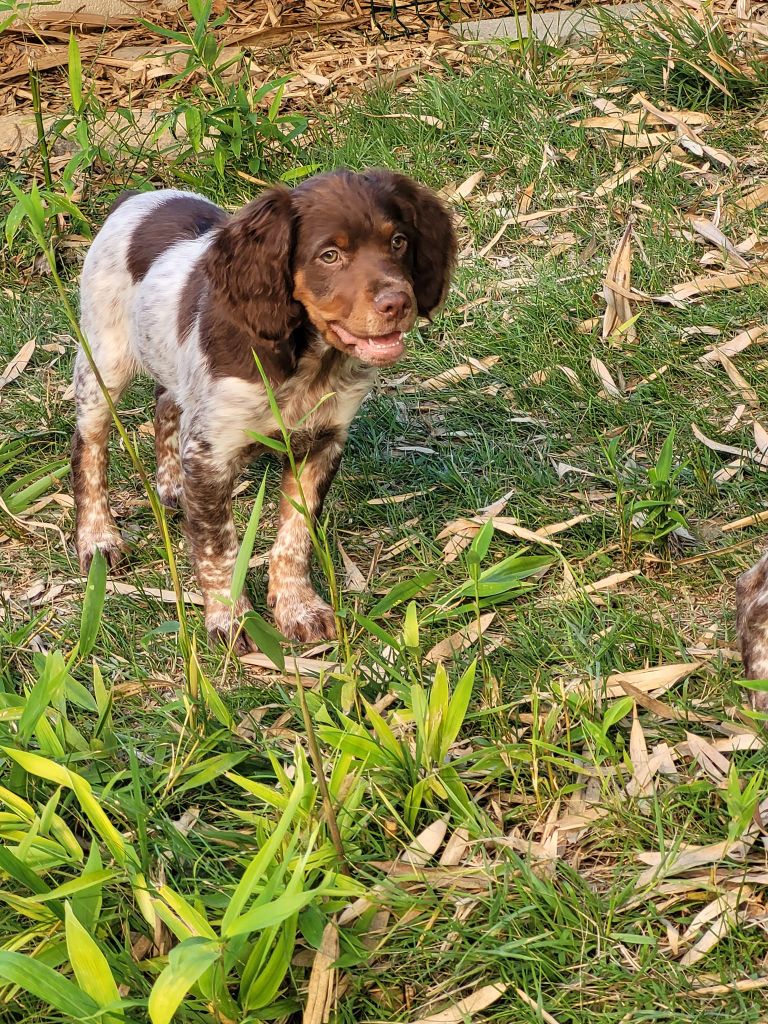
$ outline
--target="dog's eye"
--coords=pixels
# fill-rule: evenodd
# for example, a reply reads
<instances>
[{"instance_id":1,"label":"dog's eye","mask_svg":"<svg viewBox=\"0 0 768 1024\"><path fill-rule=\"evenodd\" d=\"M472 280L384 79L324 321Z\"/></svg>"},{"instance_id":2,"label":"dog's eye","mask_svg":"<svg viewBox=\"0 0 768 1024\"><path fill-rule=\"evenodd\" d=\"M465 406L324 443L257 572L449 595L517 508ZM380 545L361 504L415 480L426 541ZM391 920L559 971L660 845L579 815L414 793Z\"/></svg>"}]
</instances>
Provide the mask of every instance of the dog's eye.
<instances>
[{"instance_id":1,"label":"dog's eye","mask_svg":"<svg viewBox=\"0 0 768 1024\"><path fill-rule=\"evenodd\" d=\"M400 233L396 233L391 240L391 247L394 252L399 253L403 253L407 249L408 241L406 237Z\"/></svg>"},{"instance_id":2,"label":"dog's eye","mask_svg":"<svg viewBox=\"0 0 768 1024\"><path fill-rule=\"evenodd\" d=\"M319 257L321 261L327 264L332 264L337 262L340 255L338 249L329 249L322 252Z\"/></svg>"}]
</instances>

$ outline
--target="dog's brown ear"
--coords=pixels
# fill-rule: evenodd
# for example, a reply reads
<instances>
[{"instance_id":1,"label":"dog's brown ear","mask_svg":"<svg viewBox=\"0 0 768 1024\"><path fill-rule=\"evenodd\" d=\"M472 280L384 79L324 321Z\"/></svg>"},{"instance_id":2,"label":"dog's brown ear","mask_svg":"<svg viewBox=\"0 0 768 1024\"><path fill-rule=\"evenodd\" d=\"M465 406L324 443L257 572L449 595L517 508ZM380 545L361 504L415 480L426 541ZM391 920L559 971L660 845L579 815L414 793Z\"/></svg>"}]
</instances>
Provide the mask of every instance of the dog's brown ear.
<instances>
[{"instance_id":1,"label":"dog's brown ear","mask_svg":"<svg viewBox=\"0 0 768 1024\"><path fill-rule=\"evenodd\" d=\"M228 306L238 322L244 321L263 338L276 341L288 338L301 318L300 308L293 298L293 285L291 265L296 217L290 191L284 188L273 188L266 191L233 216L218 233L206 256L206 272L217 302Z\"/></svg>"},{"instance_id":2,"label":"dog's brown ear","mask_svg":"<svg viewBox=\"0 0 768 1024\"><path fill-rule=\"evenodd\" d=\"M429 317L445 299L456 261L457 241L450 214L443 203L435 193L406 176L382 169L366 173L368 178L389 192L392 200L400 209L404 220L410 223L413 234L413 284L419 315Z\"/></svg>"}]
</instances>

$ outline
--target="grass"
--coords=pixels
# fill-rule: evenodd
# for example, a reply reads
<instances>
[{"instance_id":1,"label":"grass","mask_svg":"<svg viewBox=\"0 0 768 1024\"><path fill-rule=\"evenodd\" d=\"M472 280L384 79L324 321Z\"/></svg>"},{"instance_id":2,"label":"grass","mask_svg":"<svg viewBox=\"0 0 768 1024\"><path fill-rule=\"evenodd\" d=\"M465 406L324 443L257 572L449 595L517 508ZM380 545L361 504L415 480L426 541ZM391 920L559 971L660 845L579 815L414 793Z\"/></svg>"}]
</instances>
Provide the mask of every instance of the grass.
<instances>
[{"instance_id":1,"label":"grass","mask_svg":"<svg viewBox=\"0 0 768 1024\"><path fill-rule=\"evenodd\" d=\"M479 1017L499 1022L756 1022L764 1017L760 994L743 983L766 976L765 854L761 837L685 870L670 864L685 846L717 844L743 836L764 793L764 751L745 708L733 635L733 581L756 558L761 529L722 533L724 523L765 509L768 481L752 466L719 486L712 477L727 459L698 443L690 426L736 447L752 447L750 410L729 435L723 429L741 399L721 368L696 362L708 346L766 320L768 289L758 285L682 305L637 304L637 343L608 343L578 325L601 314L604 271L629 215L634 219L632 286L655 295L701 273L706 246L681 235L686 212L710 217L767 168L766 140L748 109L717 116L705 139L739 159L732 172L669 163L597 200L595 185L638 157L573 122L594 113L578 78L553 64L536 76L502 56L466 77L424 78L410 94L373 93L331 123L316 111L300 159L322 167L389 164L440 188L483 170L481 186L457 207L465 250L446 309L363 405L328 505L328 530L371 581L368 592L344 594L353 658L308 692L352 878L339 874L315 782L303 752L305 729L291 673L247 670L206 647L200 616L188 610L200 667L223 701L188 683L170 608L142 592L170 584L160 536L125 451L113 444L113 505L134 549L117 578L140 589L138 595L85 598L101 623L92 656L79 652L84 592L70 546L72 515L65 488L55 484L20 520L3 519L4 618L0 628L0 728L4 753L0 861L0 1021L147 1020L169 1019L168 964L190 968L176 1021L300 1020L316 950L337 918L335 1021L416 1021L464 998L452 1020L471 1019L471 1000L489 984L503 986ZM20 234L6 260L16 268L0 292L0 364L34 337L32 362L2 393L1 440L20 439L0 488L67 454L73 411L67 392L73 352L71 331L50 281L32 269L32 245ZM481 535L455 562L444 562L440 530L509 494L503 513L530 531L583 513L590 516L528 553L551 557L543 575L505 593L484 636L447 663L447 682L425 652L476 617L473 578L525 546L499 530ZM674 486L668 500L682 512L697 542L671 556L628 534L622 506L650 495L648 474L673 428ZM699 665L658 696L666 708L606 694L608 675L692 661ZM510 226L485 259L472 254L495 234L503 215L481 196L500 191L505 210L531 184L533 211L567 207L544 224ZM151 386L144 381L123 400L123 420L145 465L152 467ZM232 917L299 891L305 903L233 936ZM7 952L22 953L77 985L76 992L38 989ZM490 371L430 392L421 383L461 362L497 355ZM221 202L240 203L249 191L192 163L186 171ZM765 210L729 214L724 226L732 241L767 236ZM630 386L667 369L617 402L604 394L589 361L595 355ZM590 69L586 86L625 108L637 81L618 82ZM277 472L273 467L254 554L265 555L275 529ZM757 343L735 359L763 407L768 397ZM637 793L644 749L670 752L675 765ZM374 605L428 569L435 579L379 615ZM235 508L241 531L248 519L263 467L255 466ZM468 612L438 616L442 597L466 583ZM581 586L633 569L638 573L591 600ZM644 877L640 852L669 858L659 877ZM177 521L171 526L186 586L194 588ZM725 747L694 758L688 732ZM82 207L97 224L108 198L94 192ZM684 959L714 921L720 940ZM410 867L406 854L420 834L425 870ZM343 909L364 892L375 905L356 917ZM263 568L249 580L257 608L264 605ZM370 504L370 500L416 492L400 503ZM451 836L460 853L438 866ZM65 266L66 286L74 290L76 259ZM556 366L572 369L577 388Z\"/></svg>"}]
</instances>

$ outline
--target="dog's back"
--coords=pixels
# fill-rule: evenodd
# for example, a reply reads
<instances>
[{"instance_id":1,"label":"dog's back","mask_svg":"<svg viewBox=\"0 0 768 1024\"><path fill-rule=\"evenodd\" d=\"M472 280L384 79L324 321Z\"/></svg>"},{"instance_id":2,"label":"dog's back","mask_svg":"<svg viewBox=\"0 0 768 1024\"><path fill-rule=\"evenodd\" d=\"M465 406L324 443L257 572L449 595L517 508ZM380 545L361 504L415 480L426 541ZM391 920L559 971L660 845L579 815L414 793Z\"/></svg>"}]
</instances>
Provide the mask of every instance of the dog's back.
<instances>
[{"instance_id":1,"label":"dog's back","mask_svg":"<svg viewBox=\"0 0 768 1024\"><path fill-rule=\"evenodd\" d=\"M152 294L141 298L157 302L174 301L172 296L162 294L145 278L164 256L172 259L174 247L198 239L227 219L225 212L202 196L177 190L160 190L155 192L129 193L119 196L86 255L80 282L81 326L91 346L96 363L106 377L123 376L127 363L135 373L140 368L147 369L131 328L138 299L144 283ZM186 258L179 260L179 271L185 274L189 264Z\"/></svg>"}]
</instances>

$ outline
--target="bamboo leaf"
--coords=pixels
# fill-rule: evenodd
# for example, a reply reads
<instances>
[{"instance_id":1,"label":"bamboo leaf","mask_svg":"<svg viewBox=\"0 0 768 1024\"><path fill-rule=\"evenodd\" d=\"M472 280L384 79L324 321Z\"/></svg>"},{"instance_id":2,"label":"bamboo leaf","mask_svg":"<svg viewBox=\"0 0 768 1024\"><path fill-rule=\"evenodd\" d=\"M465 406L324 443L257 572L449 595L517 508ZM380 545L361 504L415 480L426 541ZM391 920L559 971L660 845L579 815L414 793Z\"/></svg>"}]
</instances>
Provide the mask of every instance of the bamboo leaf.
<instances>
[{"instance_id":1,"label":"bamboo leaf","mask_svg":"<svg viewBox=\"0 0 768 1024\"><path fill-rule=\"evenodd\" d=\"M89 570L81 617L79 650L82 657L87 657L93 648L101 620L105 598L106 590L107 562L101 550L96 549Z\"/></svg>"},{"instance_id":2,"label":"bamboo leaf","mask_svg":"<svg viewBox=\"0 0 768 1024\"><path fill-rule=\"evenodd\" d=\"M267 480L267 475L265 471L249 520L234 566L230 596L234 602L241 596L245 583L249 562L252 554L261 513Z\"/></svg>"},{"instance_id":3,"label":"bamboo leaf","mask_svg":"<svg viewBox=\"0 0 768 1024\"><path fill-rule=\"evenodd\" d=\"M65 930L67 950L74 973L80 988L101 1007L115 1010L108 1015L107 1020L124 1019L124 1015L119 1006L120 998L114 978L106 958L91 935L77 919L68 903L65 906Z\"/></svg>"},{"instance_id":4,"label":"bamboo leaf","mask_svg":"<svg viewBox=\"0 0 768 1024\"><path fill-rule=\"evenodd\" d=\"M23 989L57 1011L77 1020L99 1016L99 1005L75 984L48 966L30 957L12 951L0 951L0 978Z\"/></svg>"},{"instance_id":5,"label":"bamboo leaf","mask_svg":"<svg viewBox=\"0 0 768 1024\"><path fill-rule=\"evenodd\" d=\"M183 999L205 971L214 963L221 953L220 945L213 940L197 937L193 937L183 941L170 952L167 966L156 980L149 997L148 1007L151 1024L169 1024Z\"/></svg>"}]
</instances>

